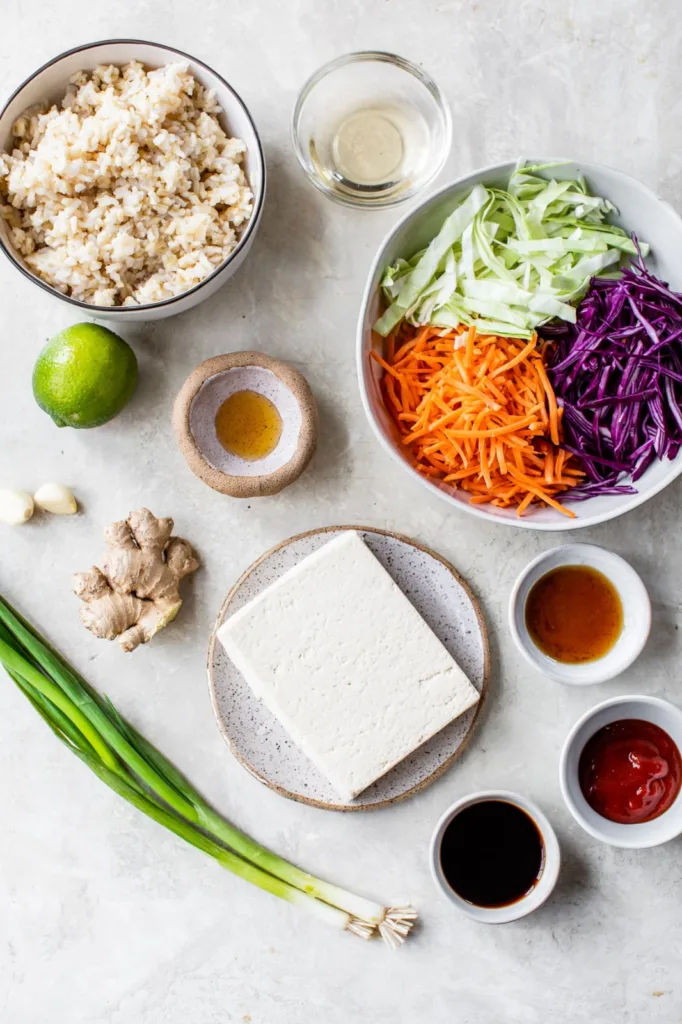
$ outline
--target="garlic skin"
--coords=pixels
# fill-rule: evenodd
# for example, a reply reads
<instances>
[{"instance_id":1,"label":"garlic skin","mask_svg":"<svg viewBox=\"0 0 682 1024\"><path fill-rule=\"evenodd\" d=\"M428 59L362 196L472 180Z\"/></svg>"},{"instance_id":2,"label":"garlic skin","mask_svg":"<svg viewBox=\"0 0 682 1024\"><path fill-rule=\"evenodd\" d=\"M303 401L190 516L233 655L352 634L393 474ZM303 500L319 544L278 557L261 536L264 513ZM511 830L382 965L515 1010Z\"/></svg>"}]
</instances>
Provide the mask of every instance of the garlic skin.
<instances>
[{"instance_id":1,"label":"garlic skin","mask_svg":"<svg viewBox=\"0 0 682 1024\"><path fill-rule=\"evenodd\" d=\"M34 511L34 500L28 492L22 490L0 489L0 522L12 526L22 525L30 519Z\"/></svg>"},{"instance_id":2,"label":"garlic skin","mask_svg":"<svg viewBox=\"0 0 682 1024\"><path fill-rule=\"evenodd\" d=\"M75 498L70 490L60 483L49 482L42 485L36 492L33 499L36 505L44 511L57 515L74 515L78 510L78 506Z\"/></svg>"}]
</instances>

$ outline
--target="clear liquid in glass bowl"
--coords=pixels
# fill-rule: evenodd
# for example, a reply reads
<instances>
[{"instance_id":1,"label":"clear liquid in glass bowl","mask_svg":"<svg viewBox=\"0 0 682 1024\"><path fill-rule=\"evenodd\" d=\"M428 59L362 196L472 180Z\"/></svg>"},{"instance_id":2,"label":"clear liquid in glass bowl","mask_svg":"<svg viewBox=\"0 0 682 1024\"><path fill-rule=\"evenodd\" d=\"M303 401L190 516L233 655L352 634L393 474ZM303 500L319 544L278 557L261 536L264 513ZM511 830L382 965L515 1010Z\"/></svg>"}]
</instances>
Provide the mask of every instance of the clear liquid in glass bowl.
<instances>
[{"instance_id":1,"label":"clear liquid in glass bowl","mask_svg":"<svg viewBox=\"0 0 682 1024\"><path fill-rule=\"evenodd\" d=\"M446 103L432 80L412 64L394 55L373 52L347 55L320 69L306 84L296 105L292 125L294 144L299 161L314 185L330 197L350 205L369 206L388 206L409 198L431 181L440 170L449 151L451 138L450 116Z\"/></svg>"}]
</instances>

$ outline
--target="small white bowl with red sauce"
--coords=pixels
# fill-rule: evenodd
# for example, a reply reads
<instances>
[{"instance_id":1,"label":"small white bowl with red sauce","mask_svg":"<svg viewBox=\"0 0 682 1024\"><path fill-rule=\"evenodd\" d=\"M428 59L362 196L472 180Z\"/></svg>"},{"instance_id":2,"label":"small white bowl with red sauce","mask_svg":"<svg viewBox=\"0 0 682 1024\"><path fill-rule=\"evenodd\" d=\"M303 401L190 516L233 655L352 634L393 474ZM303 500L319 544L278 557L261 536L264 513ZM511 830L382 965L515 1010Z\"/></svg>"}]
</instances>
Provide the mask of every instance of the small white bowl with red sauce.
<instances>
[{"instance_id":1,"label":"small white bowl with red sauce","mask_svg":"<svg viewBox=\"0 0 682 1024\"><path fill-rule=\"evenodd\" d=\"M579 719L565 741L560 760L560 786L567 807L577 822L593 837L613 846L632 849L640 849L660 845L682 834L682 710L664 699L645 695L614 697L595 706Z\"/></svg>"}]
</instances>

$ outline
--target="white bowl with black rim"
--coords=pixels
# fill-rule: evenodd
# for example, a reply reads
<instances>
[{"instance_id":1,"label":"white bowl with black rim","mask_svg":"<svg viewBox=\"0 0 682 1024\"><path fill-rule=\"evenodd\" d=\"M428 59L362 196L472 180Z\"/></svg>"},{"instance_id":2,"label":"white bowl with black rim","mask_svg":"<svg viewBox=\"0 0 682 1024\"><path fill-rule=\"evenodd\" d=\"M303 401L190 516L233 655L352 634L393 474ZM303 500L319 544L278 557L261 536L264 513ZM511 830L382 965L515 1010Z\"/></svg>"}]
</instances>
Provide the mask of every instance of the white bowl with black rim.
<instances>
[{"instance_id":1,"label":"white bowl with black rim","mask_svg":"<svg viewBox=\"0 0 682 1024\"><path fill-rule=\"evenodd\" d=\"M266 190L266 171L262 145L253 119L242 99L229 83L205 63L178 49L147 41L128 39L112 39L75 47L46 63L26 79L12 94L0 113L0 151L7 151L11 145L13 124L28 108L45 102L59 104L65 94L70 77L81 70L90 71L101 65L121 66L133 60L139 61L147 68L157 68L180 61L187 62L191 73L205 88L213 90L223 113L219 119L228 135L241 139L246 145L244 168L253 196L253 213L244 227L235 248L208 276L187 291L155 303L124 306L98 306L81 301L64 294L36 275L12 246L6 221L0 218L0 247L11 262L29 281L84 315L117 322L154 321L186 311L207 299L231 278L246 258L260 222Z\"/></svg>"},{"instance_id":2,"label":"white bowl with black rim","mask_svg":"<svg viewBox=\"0 0 682 1024\"><path fill-rule=\"evenodd\" d=\"M570 496L560 499L576 514L574 520L551 507L533 508L520 518L514 509L498 508L489 504L472 504L467 492L426 476L417 469L383 401L380 384L382 370L369 353L381 342L371 329L383 309L379 286L385 269L401 257L407 259L426 247L435 236L445 220L477 184L506 188L517 162L511 161L478 169L453 181L410 209L382 242L371 267L361 305L357 329L357 367L361 396L367 417L382 447L422 487L447 502L450 507L491 523L538 531L560 531L580 529L613 519L637 507L666 487L682 472L682 450L673 461L654 461L636 484L637 494L600 495L571 503ZM646 262L652 272L676 290L682 291L682 219L675 209L644 184L624 173L603 165L542 157L531 157L529 163L552 166L538 173L545 177L566 180L583 175L592 194L605 197L619 210L611 219L627 231L650 244L651 253Z\"/></svg>"}]
</instances>

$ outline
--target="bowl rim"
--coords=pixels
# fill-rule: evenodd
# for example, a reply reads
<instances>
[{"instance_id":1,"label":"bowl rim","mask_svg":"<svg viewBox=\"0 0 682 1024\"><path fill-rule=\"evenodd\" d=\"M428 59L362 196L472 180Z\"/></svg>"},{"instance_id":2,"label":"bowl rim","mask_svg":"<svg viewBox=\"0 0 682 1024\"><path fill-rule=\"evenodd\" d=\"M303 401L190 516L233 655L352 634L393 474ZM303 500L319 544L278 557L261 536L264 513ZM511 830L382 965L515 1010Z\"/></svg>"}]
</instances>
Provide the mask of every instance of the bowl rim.
<instances>
[{"instance_id":1,"label":"bowl rim","mask_svg":"<svg viewBox=\"0 0 682 1024\"><path fill-rule=\"evenodd\" d=\"M611 680L626 671L642 653L648 639L651 627L651 601L644 582L628 560L606 547L591 543L570 542L543 551L526 564L517 577L511 592L508 605L508 626L516 647L533 669L552 681L566 685L581 687L598 684ZM601 572L616 586L607 568L602 565L603 560L617 565L630 580L632 587L630 598L618 590L623 607L628 599L638 610L637 618L638 638L630 652L612 667L606 667L606 655L591 662L575 664L557 662L557 670L535 656L536 646L529 635L524 635L518 629L517 618L521 591L530 576L544 563L548 563L546 572L558 567L572 564L571 555L585 558L584 564L589 565ZM615 653L623 636L622 632L607 654ZM538 580L542 578L544 572L538 576ZM594 564L599 559L600 565Z\"/></svg>"},{"instance_id":2,"label":"bowl rim","mask_svg":"<svg viewBox=\"0 0 682 1024\"><path fill-rule=\"evenodd\" d=\"M0 248L13 265L31 282L38 285L49 294L85 311L108 318L128 315L165 308L196 293L207 284L215 279L242 250L259 222L265 198L267 172L262 142L251 113L239 94L218 72L201 60L175 47L142 39L116 37L76 46L62 52L42 65L25 79L11 94L0 111L0 122L4 117L10 105L29 84L47 70L73 54L115 44L143 45L175 54L202 68L217 79L229 91L240 106L251 126L257 146L256 153L260 167L262 180L250 219L232 252L205 278L189 289L169 298L153 303L138 304L129 306L102 306L87 303L64 294L26 269L0 236Z\"/></svg>"},{"instance_id":3,"label":"bowl rim","mask_svg":"<svg viewBox=\"0 0 682 1024\"><path fill-rule=\"evenodd\" d=\"M553 522L534 522L532 515L527 517L498 517L481 505L474 505L458 499L417 472L397 451L385 436L373 414L368 397L368 380L366 372L364 344L366 315L374 290L372 283L378 268L383 262L386 250L411 219L418 219L427 205L460 188L472 187L483 175L508 173L518 163L518 158L479 167L450 181L425 197L405 212L381 241L369 269L361 300L356 330L356 368L362 405L366 416L383 449L402 467L404 472L453 508L488 523L541 532L565 532L592 527L624 515L643 504L669 486L682 472L682 452L670 463L667 475L645 492L639 491L619 506L581 519L579 515L574 519L564 516ZM633 176L606 164L566 157L544 157L531 163L573 163L588 173L592 170L605 171L634 185L682 222L682 215L653 189Z\"/></svg>"},{"instance_id":4,"label":"bowl rim","mask_svg":"<svg viewBox=\"0 0 682 1024\"><path fill-rule=\"evenodd\" d=\"M305 377L291 365L257 350L244 350L210 357L195 368L183 384L174 401L172 419L176 440L188 466L195 476L214 490L234 498L247 499L276 494L297 480L309 464L316 449L318 432L318 413L314 395ZM193 402L208 381L232 371L257 367L272 373L291 392L300 410L301 421L294 451L288 461L267 473L238 476L219 469L210 462L196 440L191 428L191 413Z\"/></svg>"},{"instance_id":5,"label":"bowl rim","mask_svg":"<svg viewBox=\"0 0 682 1024\"><path fill-rule=\"evenodd\" d=\"M290 119L290 135L295 155L309 182L326 197L341 205L362 209L387 209L415 197L431 184L441 171L452 148L452 117L447 98L430 74L409 59L389 51L377 50L357 50L338 56L320 66L306 79L297 96ZM299 136L299 121L305 104L315 87L333 71L350 64L364 62L389 63L408 73L422 83L433 99L442 119L444 134L442 149L428 176L416 186L384 199L365 199L339 195L325 185L323 181L310 171Z\"/></svg>"},{"instance_id":6,"label":"bowl rim","mask_svg":"<svg viewBox=\"0 0 682 1024\"><path fill-rule=\"evenodd\" d=\"M532 799L514 791L490 788L471 792L450 804L439 818L433 830L429 844L429 863L432 879L441 893L459 910L471 919L484 924L503 924L519 920L536 910L545 903L555 888L561 866L561 850L556 833L549 819ZM486 907L473 904L461 897L448 883L441 868L439 855L442 838L449 823L463 810L478 803L495 800L509 803L525 812L533 821L541 835L545 854L545 862L537 882L531 891L513 903L502 907Z\"/></svg>"},{"instance_id":7,"label":"bowl rim","mask_svg":"<svg viewBox=\"0 0 682 1024\"><path fill-rule=\"evenodd\" d=\"M626 694L609 698L594 705L581 715L570 730L562 746L559 763L559 784L564 803L572 816L582 829L594 838L610 846L625 849L646 849L661 845L674 839L682 833L682 813L678 825L657 836L652 828L647 838L640 833L623 832L620 839L609 835L585 819L580 809L576 806L567 784L569 755L573 749L577 736L584 725L604 709L629 704L654 705L671 718L677 718L682 726L682 709L667 699L645 694ZM670 808L661 815L638 826L645 828L663 820L672 808ZM627 830L637 826L620 824L620 828ZM633 838L628 841L626 837L629 833ZM619 825L610 821L609 825ZM676 799L682 799L682 793Z\"/></svg>"}]
</instances>

